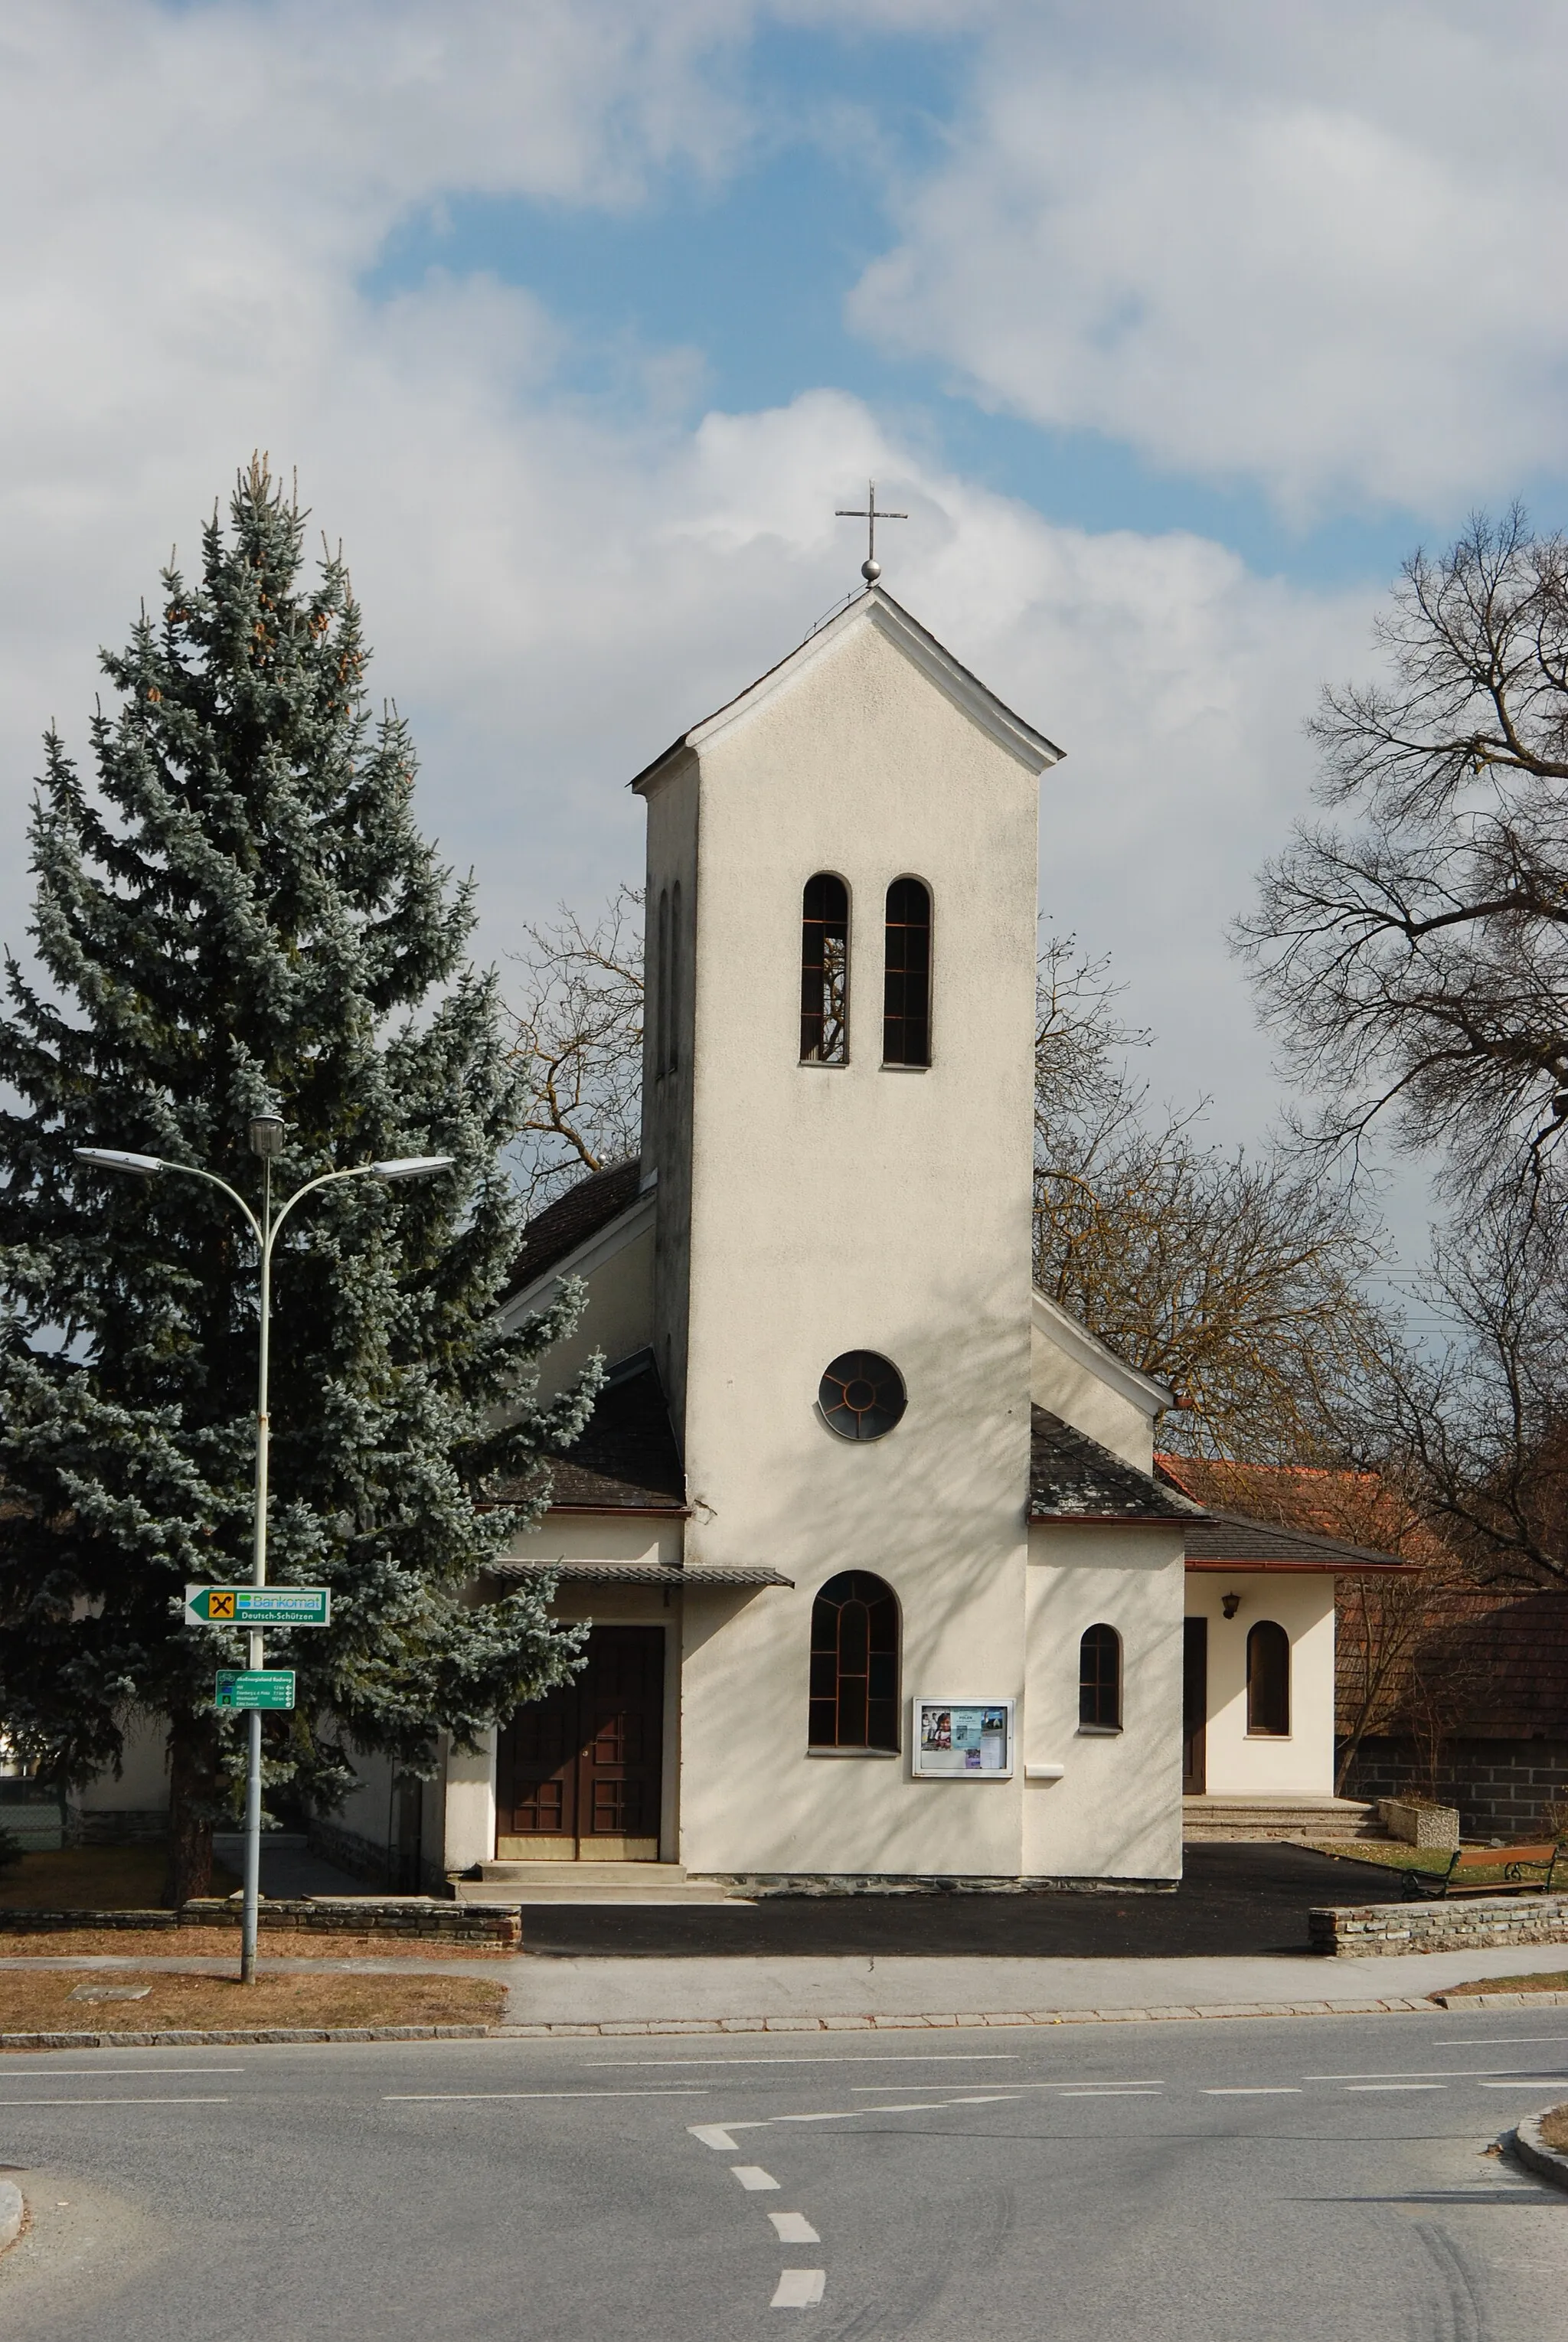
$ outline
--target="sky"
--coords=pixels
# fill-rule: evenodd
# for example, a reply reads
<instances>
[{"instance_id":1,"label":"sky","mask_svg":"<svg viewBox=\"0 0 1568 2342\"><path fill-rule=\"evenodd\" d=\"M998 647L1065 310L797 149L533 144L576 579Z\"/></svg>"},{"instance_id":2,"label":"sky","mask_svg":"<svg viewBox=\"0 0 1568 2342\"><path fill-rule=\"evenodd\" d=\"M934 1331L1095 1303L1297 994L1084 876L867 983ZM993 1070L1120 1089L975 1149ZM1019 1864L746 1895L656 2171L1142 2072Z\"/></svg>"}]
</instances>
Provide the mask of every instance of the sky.
<instances>
[{"instance_id":1,"label":"sky","mask_svg":"<svg viewBox=\"0 0 1568 2342\"><path fill-rule=\"evenodd\" d=\"M641 867L641 808L624 783L674 736L788 651L856 582L864 542L834 508L877 493L909 514L881 543L889 590L1068 756L1044 784L1040 894L1045 916L1120 974L1126 1019L1155 1034L1144 1068L1161 1097L1208 1100L1216 1138L1256 1141L1281 1101L1225 929L1311 797L1314 765L1302 729L1323 683L1373 671L1372 621L1407 552L1519 495L1543 527L1568 519L1568 275L1562 267L1568 156L1559 121L1561 5L1251 0L9 0L0 16L0 937L26 948L25 817L46 723L84 749L101 643L119 643L173 545L191 561L201 521L258 447L348 555L376 657L370 682L410 717L422 755L421 815L455 868L480 874L480 956L503 961L525 921L594 905Z\"/></svg>"}]
</instances>

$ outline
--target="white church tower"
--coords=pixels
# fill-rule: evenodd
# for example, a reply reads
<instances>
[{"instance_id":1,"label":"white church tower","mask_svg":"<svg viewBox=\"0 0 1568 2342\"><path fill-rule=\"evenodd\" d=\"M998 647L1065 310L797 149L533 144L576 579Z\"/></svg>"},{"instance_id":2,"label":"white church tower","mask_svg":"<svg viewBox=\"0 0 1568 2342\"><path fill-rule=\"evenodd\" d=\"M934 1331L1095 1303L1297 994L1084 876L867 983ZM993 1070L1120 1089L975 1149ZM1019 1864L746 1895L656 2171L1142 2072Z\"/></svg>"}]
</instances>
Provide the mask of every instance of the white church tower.
<instances>
[{"instance_id":1,"label":"white church tower","mask_svg":"<svg viewBox=\"0 0 1568 2342\"><path fill-rule=\"evenodd\" d=\"M649 1036L644 1063L644 1173L656 1172L655 1346L686 1468L688 1566L770 1563L794 1590L731 1605L724 1632L689 1642L683 1697L683 1851L688 1865L727 1872L860 1871L875 1843L880 1870L1017 1871L1019 1778L980 1796L887 1799L904 1732L865 1759L800 1762L810 1703L811 1606L824 1582L844 1574L881 1579L897 1596L904 1683L953 1701L1020 1696L1029 1458L1030 1252L1038 780L1059 751L998 703L875 586L749 691L687 734L636 782L648 805Z\"/></svg>"}]
</instances>

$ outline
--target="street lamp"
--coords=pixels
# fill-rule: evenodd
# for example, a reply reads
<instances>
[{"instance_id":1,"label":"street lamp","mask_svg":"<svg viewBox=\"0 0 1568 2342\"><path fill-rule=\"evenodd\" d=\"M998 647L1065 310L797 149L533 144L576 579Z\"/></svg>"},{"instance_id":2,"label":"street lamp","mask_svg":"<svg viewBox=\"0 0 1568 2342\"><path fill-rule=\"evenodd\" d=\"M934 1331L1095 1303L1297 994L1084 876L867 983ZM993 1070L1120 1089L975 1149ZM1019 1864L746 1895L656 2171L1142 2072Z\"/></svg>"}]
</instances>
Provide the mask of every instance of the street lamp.
<instances>
[{"instance_id":1,"label":"street lamp","mask_svg":"<svg viewBox=\"0 0 1568 2342\"><path fill-rule=\"evenodd\" d=\"M455 1158L446 1156L392 1158L319 1176L295 1191L273 1210L272 1166L283 1152L286 1126L278 1116L259 1116L249 1126L250 1146L263 1165L263 1203L259 1217L241 1195L219 1176L198 1167L119 1149L75 1147L75 1159L97 1167L145 1178L163 1174L194 1176L217 1187L239 1208L258 1244L260 1267L258 1388L256 1419L252 1583L258 1587L266 1584L268 1502L270 1312L272 1257L277 1233L288 1213L306 1196L329 1184L367 1176L389 1183L431 1176L454 1167ZM261 1713L254 1708L249 1711L241 1983L255 1983L258 1921L262 1791ZM248 1669L261 1670L264 1657L262 1633L254 1629L248 1636Z\"/></svg>"}]
</instances>

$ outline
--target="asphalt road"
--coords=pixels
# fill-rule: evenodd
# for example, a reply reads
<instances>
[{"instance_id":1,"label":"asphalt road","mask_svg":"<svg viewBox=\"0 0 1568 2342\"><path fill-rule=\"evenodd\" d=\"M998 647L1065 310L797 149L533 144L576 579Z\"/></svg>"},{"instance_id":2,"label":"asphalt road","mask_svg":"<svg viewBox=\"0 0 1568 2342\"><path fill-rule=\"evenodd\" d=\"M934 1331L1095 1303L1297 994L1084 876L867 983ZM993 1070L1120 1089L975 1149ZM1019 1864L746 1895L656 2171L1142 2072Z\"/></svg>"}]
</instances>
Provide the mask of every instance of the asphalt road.
<instances>
[{"instance_id":1,"label":"asphalt road","mask_svg":"<svg viewBox=\"0 0 1568 2342\"><path fill-rule=\"evenodd\" d=\"M530 1954L648 1957L902 1954L1075 1957L1180 1957L1306 1951L1308 1910L1315 1905L1398 1901L1404 1891L1403 1874L1356 1860L1325 1857L1305 1847L1280 1843L1191 1844L1184 1849L1184 1875L1174 1892L1063 1891L768 1897L756 1902L703 1906L528 1905L523 1907L524 1941Z\"/></svg>"},{"instance_id":2,"label":"asphalt road","mask_svg":"<svg viewBox=\"0 0 1568 2342\"><path fill-rule=\"evenodd\" d=\"M0 2062L0 2142L34 2209L35 2227L0 2263L0 2327L13 2342L737 2342L792 2329L852 2342L912 2336L956 2342L1059 2342L1122 2334L1147 2342L1534 2342L1560 2331L1568 2284L1568 2199L1483 2148L1521 2114L1568 2097L1568 2023L1559 2012L1085 2027L1047 2035L989 2030L924 2037L514 2042L12 2056Z\"/></svg>"}]
</instances>

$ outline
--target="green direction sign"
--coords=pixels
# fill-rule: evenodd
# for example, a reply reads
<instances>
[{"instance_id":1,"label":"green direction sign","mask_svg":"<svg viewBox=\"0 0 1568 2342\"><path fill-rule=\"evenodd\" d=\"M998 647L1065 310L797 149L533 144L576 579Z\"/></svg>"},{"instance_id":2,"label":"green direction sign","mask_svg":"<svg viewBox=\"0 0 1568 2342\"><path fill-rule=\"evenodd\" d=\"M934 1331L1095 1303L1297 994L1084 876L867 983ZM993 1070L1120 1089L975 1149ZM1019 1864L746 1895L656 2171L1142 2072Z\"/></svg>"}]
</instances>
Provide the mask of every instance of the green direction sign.
<instances>
[{"instance_id":1,"label":"green direction sign","mask_svg":"<svg viewBox=\"0 0 1568 2342\"><path fill-rule=\"evenodd\" d=\"M215 1706L220 1709L294 1709L295 1703L295 1676L293 1670L219 1670L215 1677Z\"/></svg>"},{"instance_id":2,"label":"green direction sign","mask_svg":"<svg viewBox=\"0 0 1568 2342\"><path fill-rule=\"evenodd\" d=\"M186 1623L223 1624L248 1629L266 1627L325 1626L330 1623L330 1589L323 1587L238 1586L227 1586L186 1584L185 1615Z\"/></svg>"}]
</instances>

